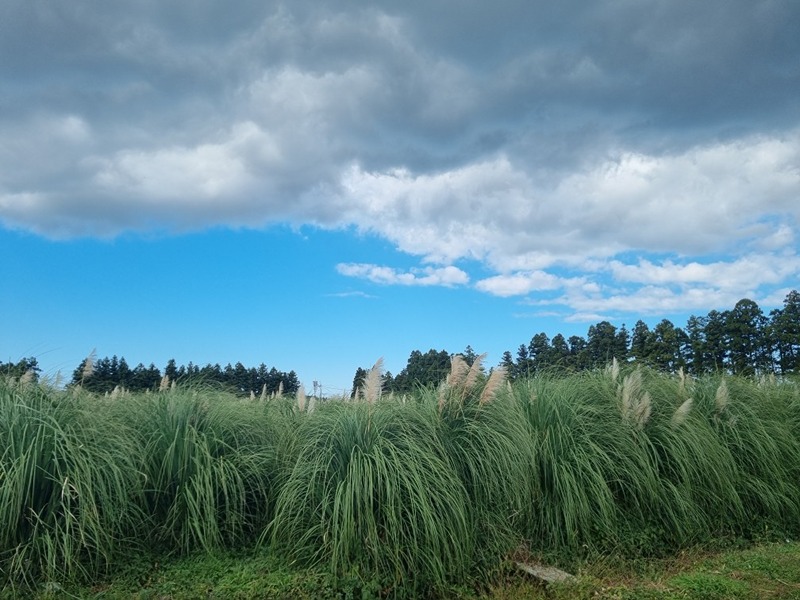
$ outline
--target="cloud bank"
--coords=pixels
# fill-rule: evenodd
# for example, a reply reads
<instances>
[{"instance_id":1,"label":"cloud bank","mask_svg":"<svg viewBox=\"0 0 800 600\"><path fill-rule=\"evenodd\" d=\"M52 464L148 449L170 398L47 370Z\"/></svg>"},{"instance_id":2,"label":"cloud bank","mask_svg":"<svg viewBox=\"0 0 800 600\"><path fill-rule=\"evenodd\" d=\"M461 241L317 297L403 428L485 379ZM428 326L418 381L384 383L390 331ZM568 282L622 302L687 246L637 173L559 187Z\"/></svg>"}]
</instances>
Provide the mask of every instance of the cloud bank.
<instances>
[{"instance_id":1,"label":"cloud bank","mask_svg":"<svg viewBox=\"0 0 800 600\"><path fill-rule=\"evenodd\" d=\"M566 307L574 314L612 314L623 310L665 311L729 304L746 294L763 299L794 286L800 271L796 249L800 208L800 68L800 5L791 0L679 1L534 3L508 0L486 6L449 2L372 3L364 7L342 2L242 2L234 9L209 0L101 7L87 0L50 5L11 0L0 26L0 78L0 224L60 240L83 236L112 237L128 231L185 232L214 226L263 227L275 222L355 229L380 236L421 261L416 271L401 271L389 265L341 264L341 274L385 284L471 286L485 293ZM474 261L491 275L471 278L466 271Z\"/></svg>"}]
</instances>

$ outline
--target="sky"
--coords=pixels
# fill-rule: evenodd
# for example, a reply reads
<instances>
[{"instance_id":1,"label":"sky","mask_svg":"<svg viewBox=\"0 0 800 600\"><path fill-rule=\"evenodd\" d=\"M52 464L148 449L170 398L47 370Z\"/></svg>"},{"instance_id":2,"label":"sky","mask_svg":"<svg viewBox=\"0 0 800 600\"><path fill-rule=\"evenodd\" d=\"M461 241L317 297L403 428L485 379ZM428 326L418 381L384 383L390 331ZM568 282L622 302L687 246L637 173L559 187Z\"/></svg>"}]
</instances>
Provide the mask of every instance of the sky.
<instances>
[{"instance_id":1,"label":"sky","mask_svg":"<svg viewBox=\"0 0 800 600\"><path fill-rule=\"evenodd\" d=\"M605 319L618 326L669 318L682 327L689 315L730 308L741 298L753 299L767 312L800 286L800 4L794 0L619 0L544 2L539 0L362 2L335 0L250 1L174 0L124 2L4 0L0 32L0 362L35 356L46 375L70 374L87 354L124 356L129 364L241 363L295 371L309 390L315 380L331 393L351 387L356 367L368 368L381 356L389 372L400 372L412 350L461 352L468 344L492 365L540 332L585 335L590 325Z\"/></svg>"}]
</instances>

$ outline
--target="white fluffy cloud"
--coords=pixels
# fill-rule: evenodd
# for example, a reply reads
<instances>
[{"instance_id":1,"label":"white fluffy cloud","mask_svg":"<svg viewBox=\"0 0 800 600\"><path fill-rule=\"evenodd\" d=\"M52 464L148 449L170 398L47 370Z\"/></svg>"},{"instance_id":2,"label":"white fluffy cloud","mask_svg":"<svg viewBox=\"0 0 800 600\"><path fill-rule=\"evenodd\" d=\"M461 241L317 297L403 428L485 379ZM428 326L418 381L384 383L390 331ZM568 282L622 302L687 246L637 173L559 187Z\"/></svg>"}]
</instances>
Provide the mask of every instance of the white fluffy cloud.
<instances>
[{"instance_id":1,"label":"white fluffy cloud","mask_svg":"<svg viewBox=\"0 0 800 600\"><path fill-rule=\"evenodd\" d=\"M406 271L402 271L384 266L361 263L341 263L336 266L338 272L343 275L366 279L375 283L387 285L422 286L455 286L464 285L469 282L469 276L459 268L452 266L438 268L428 267Z\"/></svg>"}]
</instances>

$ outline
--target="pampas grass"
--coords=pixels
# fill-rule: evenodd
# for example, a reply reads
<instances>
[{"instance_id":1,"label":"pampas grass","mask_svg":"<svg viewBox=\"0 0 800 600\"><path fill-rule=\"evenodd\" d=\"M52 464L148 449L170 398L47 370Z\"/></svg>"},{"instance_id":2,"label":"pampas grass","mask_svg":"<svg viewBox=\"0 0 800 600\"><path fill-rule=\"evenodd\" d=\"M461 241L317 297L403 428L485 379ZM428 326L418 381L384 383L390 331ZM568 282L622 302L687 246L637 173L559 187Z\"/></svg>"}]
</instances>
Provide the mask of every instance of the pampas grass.
<instances>
[{"instance_id":1,"label":"pampas grass","mask_svg":"<svg viewBox=\"0 0 800 600\"><path fill-rule=\"evenodd\" d=\"M608 369L561 377L549 374L508 383L501 367L484 374L480 360L470 366L456 354L449 375L438 388L421 388L408 397L380 396L381 361L377 361L356 402L332 398L314 405L304 392L263 402L243 402L216 390L174 387L168 379L160 392L100 398L75 385L68 393L34 382L0 380L0 575L2 587L86 577L112 569L128 557L152 550L171 553L215 552L222 548L247 549L259 538L273 551L299 567L324 568L337 575L378 584L385 594L418 595L489 571L518 546L568 563L589 553L658 554L731 535L742 539L770 532L800 534L800 392L795 381L709 376L690 378L612 364Z\"/></svg>"},{"instance_id":2,"label":"pampas grass","mask_svg":"<svg viewBox=\"0 0 800 600\"><path fill-rule=\"evenodd\" d=\"M361 392L361 395L368 404L373 404L381 397L383 385L383 358L379 358L366 375Z\"/></svg>"},{"instance_id":3,"label":"pampas grass","mask_svg":"<svg viewBox=\"0 0 800 600\"><path fill-rule=\"evenodd\" d=\"M690 413L693 402L692 398L688 398L676 409L671 419L670 423L672 427L678 427L685 423Z\"/></svg>"},{"instance_id":4,"label":"pampas grass","mask_svg":"<svg viewBox=\"0 0 800 600\"><path fill-rule=\"evenodd\" d=\"M142 531L138 524L145 522L140 502L139 472L135 465L136 448L127 429L107 418L94 399L83 396L73 399L33 383L11 385L0 383L0 445L3 449L0 459L0 574L10 585L32 583L32 579L44 578L48 580L88 576L103 571L118 555L126 538Z\"/></svg>"},{"instance_id":5,"label":"pampas grass","mask_svg":"<svg viewBox=\"0 0 800 600\"><path fill-rule=\"evenodd\" d=\"M277 500L274 519L263 537L274 549L307 566L326 565L334 573L341 575L354 574L370 579L378 578L384 586L420 590L441 587L446 582L464 575L472 559L473 536L469 523L466 495L438 441L433 421L424 404L375 403L327 403L299 424L296 460L286 477Z\"/></svg>"}]
</instances>

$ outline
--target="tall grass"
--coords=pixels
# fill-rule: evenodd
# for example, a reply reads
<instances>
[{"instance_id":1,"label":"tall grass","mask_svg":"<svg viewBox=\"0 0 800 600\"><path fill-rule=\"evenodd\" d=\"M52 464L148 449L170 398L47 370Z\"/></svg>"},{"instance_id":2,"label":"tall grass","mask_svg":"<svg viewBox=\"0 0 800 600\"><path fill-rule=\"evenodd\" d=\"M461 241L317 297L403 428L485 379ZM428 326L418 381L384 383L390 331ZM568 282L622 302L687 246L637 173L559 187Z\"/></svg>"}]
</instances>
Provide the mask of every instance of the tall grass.
<instances>
[{"instance_id":1,"label":"tall grass","mask_svg":"<svg viewBox=\"0 0 800 600\"><path fill-rule=\"evenodd\" d=\"M0 383L0 519L0 569L4 580L13 584L29 582L34 579L71 577L99 571L114 560L120 548L127 547L140 533L144 520L141 508L141 475L135 464L136 449L124 427L106 418L94 398L69 396L37 385L5 381Z\"/></svg>"},{"instance_id":2,"label":"tall grass","mask_svg":"<svg viewBox=\"0 0 800 600\"><path fill-rule=\"evenodd\" d=\"M365 590L414 594L439 589L492 568L521 545L568 562L589 552L661 554L720 536L758 536L769 532L800 535L800 392L796 382L723 377L692 378L626 367L567 376L541 375L507 385L501 368L485 374L480 357L471 367L457 356L446 382L399 399L381 392L380 361L356 401L332 400L314 403L300 393L295 397L237 399L209 389L184 389L167 385L159 393L98 398L79 390L64 392L26 381L0 380L0 578L3 587L97 575L135 552L187 553L250 548L260 539L277 556L304 567L324 568L348 581L361 580Z\"/></svg>"},{"instance_id":3,"label":"tall grass","mask_svg":"<svg viewBox=\"0 0 800 600\"><path fill-rule=\"evenodd\" d=\"M622 374L607 370L566 377L537 377L517 385L513 391L524 408L536 447L534 471L539 477L532 496L537 508L526 532L532 547L574 553L580 548L607 551L612 549L630 552L660 553L722 535L753 536L766 527L787 527L797 532L800 494L798 472L800 453L796 414L797 388L792 384L765 386L748 379L706 377L699 381L649 371L623 370Z\"/></svg>"},{"instance_id":4,"label":"tall grass","mask_svg":"<svg viewBox=\"0 0 800 600\"><path fill-rule=\"evenodd\" d=\"M491 565L522 542L522 531L531 518L531 490L536 471L531 468L533 461L533 448L522 408L509 392L506 386L504 369L496 369L487 378L481 371L482 355L470 367L458 356L454 356L449 378L436 390L420 390L421 402L437 406L437 435L452 467L465 489L470 526L476 539L476 552L472 561Z\"/></svg>"},{"instance_id":5,"label":"tall grass","mask_svg":"<svg viewBox=\"0 0 800 600\"><path fill-rule=\"evenodd\" d=\"M389 400L373 402L330 403L320 406L298 426L296 461L285 475L277 500L274 518L265 537L274 549L305 565L326 565L337 575L356 575L367 580L377 579L380 586L414 589L439 586L464 574L469 567L474 540L468 517L466 494L438 440L432 406L422 404L403 404Z\"/></svg>"},{"instance_id":6,"label":"tall grass","mask_svg":"<svg viewBox=\"0 0 800 600\"><path fill-rule=\"evenodd\" d=\"M137 467L144 475L144 504L151 517L150 537L155 544L185 553L201 548L208 551L227 545L240 545L256 536L266 522L272 505L274 477L278 469L278 455L287 427L283 425L280 416L269 410L277 401L271 404L241 401L208 390L176 389L138 397L118 409L121 417L134 433L138 448Z\"/></svg>"}]
</instances>

